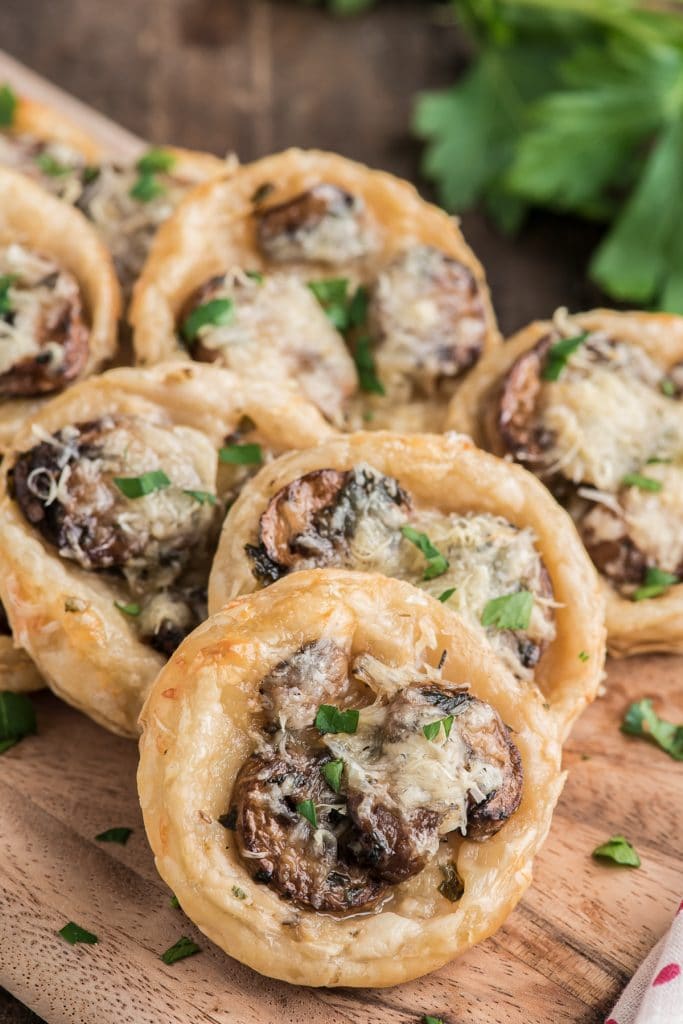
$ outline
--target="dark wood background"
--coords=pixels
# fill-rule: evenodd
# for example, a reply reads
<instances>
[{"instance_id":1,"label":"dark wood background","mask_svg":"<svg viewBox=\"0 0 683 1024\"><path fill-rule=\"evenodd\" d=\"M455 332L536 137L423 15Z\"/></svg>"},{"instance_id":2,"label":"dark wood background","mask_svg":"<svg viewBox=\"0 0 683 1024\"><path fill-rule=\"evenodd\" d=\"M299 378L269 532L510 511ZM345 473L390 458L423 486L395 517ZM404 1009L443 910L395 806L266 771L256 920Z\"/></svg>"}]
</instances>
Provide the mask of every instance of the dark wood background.
<instances>
[{"instance_id":1,"label":"dark wood background","mask_svg":"<svg viewBox=\"0 0 683 1024\"><path fill-rule=\"evenodd\" d=\"M414 180L426 196L432 196L429 185L419 179L419 147L409 134L413 96L422 89L448 86L468 63L468 46L445 6L386 0L375 9L352 19L333 18L320 8L283 0L0 0L0 48L137 134L159 143L169 142L221 153L232 149L245 161L290 145L326 147ZM598 230L568 218L532 214L518 239L503 238L480 213L472 212L463 216L464 232L486 266L501 324L507 333L564 303L577 310L597 303L601 296L585 279L585 260L598 238ZM39 1020L0 989L0 1024L34 1024Z\"/></svg>"}]
</instances>

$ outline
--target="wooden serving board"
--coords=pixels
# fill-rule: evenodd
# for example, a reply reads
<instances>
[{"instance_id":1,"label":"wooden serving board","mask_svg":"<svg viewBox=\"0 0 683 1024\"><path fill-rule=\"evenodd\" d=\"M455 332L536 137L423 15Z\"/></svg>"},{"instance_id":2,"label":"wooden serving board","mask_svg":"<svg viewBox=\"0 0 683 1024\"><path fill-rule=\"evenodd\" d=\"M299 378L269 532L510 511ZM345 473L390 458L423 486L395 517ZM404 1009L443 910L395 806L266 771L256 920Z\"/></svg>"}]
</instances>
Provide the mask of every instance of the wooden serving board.
<instances>
[{"instance_id":1,"label":"wooden serving board","mask_svg":"<svg viewBox=\"0 0 683 1024\"><path fill-rule=\"evenodd\" d=\"M306 990L264 979L229 958L201 936L181 912L170 905L168 891L157 876L143 830L135 788L136 745L108 734L47 693L36 696L40 731L0 757L0 983L52 1024L333 1024L395 1024L417 1022L427 1012L451 1024L599 1024L629 977L668 925L680 900L683 823L683 768L649 743L621 735L619 725L628 704L647 695L666 718L683 722L683 658L649 657L610 664L604 694L580 720L564 751L569 778L528 894L498 934L448 967L420 981L388 990ZM61 108L121 157L136 154L141 142L0 54L0 81L10 79L17 89ZM626 834L643 857L640 871L604 865L591 859L591 849L617 831ZM168 968L158 957L183 934L194 938L203 951ZM98 935L98 945L69 947L56 933L70 919ZM94 835L117 825L135 829L126 847L94 842Z\"/></svg>"}]
</instances>

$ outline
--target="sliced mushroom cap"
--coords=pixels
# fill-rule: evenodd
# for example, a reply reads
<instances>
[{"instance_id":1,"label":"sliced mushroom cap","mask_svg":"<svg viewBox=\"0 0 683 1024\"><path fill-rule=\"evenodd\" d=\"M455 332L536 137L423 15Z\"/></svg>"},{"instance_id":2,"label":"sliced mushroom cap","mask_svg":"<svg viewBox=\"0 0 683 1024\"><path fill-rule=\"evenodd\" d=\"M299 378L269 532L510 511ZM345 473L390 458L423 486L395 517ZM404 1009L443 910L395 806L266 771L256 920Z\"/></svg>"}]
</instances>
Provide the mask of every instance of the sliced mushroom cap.
<instances>
[{"instance_id":1,"label":"sliced mushroom cap","mask_svg":"<svg viewBox=\"0 0 683 1024\"><path fill-rule=\"evenodd\" d=\"M277 664L262 680L259 689L269 725L296 730L302 730L313 725L319 706L327 703L338 704L340 695L345 691L348 678L348 659L344 650L333 640L322 638L305 644L291 656Z\"/></svg>"},{"instance_id":2,"label":"sliced mushroom cap","mask_svg":"<svg viewBox=\"0 0 683 1024\"><path fill-rule=\"evenodd\" d=\"M255 880L267 884L284 898L318 911L341 912L371 908L385 892L385 885L370 877L367 870L355 864L348 854L349 822L335 805L343 806L321 772L330 757L293 749L283 753L253 754L244 764L237 777L232 795L238 848L247 869ZM310 820L310 807L315 807L315 827ZM309 811L308 818L296 807L303 804Z\"/></svg>"},{"instance_id":3,"label":"sliced mushroom cap","mask_svg":"<svg viewBox=\"0 0 683 1024\"><path fill-rule=\"evenodd\" d=\"M364 256L371 249L371 235L363 201L358 197L333 184L321 183L285 202L257 210L257 240L265 257L274 262L319 262L331 264L341 263Z\"/></svg>"},{"instance_id":4,"label":"sliced mushroom cap","mask_svg":"<svg viewBox=\"0 0 683 1024\"><path fill-rule=\"evenodd\" d=\"M542 465L545 453L552 443L552 436L537 422L537 405L543 384L542 371L553 340L552 336L546 336L514 362L503 380L498 405L498 429L505 448L518 461L531 464L538 468Z\"/></svg>"},{"instance_id":5,"label":"sliced mushroom cap","mask_svg":"<svg viewBox=\"0 0 683 1024\"><path fill-rule=\"evenodd\" d=\"M207 617L207 601L205 588L184 588L175 587L159 591L144 603L137 624L140 638L158 652L169 658L188 634Z\"/></svg>"},{"instance_id":6,"label":"sliced mushroom cap","mask_svg":"<svg viewBox=\"0 0 683 1024\"><path fill-rule=\"evenodd\" d=\"M89 329L85 322L80 288L75 277L48 258L13 245L0 255L0 269L7 268L7 273L1 276L5 284L0 311L0 397L25 397L52 393L60 390L81 373L88 360Z\"/></svg>"},{"instance_id":7,"label":"sliced mushroom cap","mask_svg":"<svg viewBox=\"0 0 683 1024\"><path fill-rule=\"evenodd\" d=\"M192 489L206 489L193 460L195 446L210 443L192 431L192 452L184 446L191 441L185 434L178 436L170 429L135 417L105 417L99 420L66 427L19 455L12 470L12 491L25 517L62 556L76 561L83 569L120 569L143 587L152 575L160 586L168 586L193 556L193 551L203 542L214 521L215 509L192 498ZM166 468L172 481L138 497L127 497L116 480L134 478Z\"/></svg>"},{"instance_id":8,"label":"sliced mushroom cap","mask_svg":"<svg viewBox=\"0 0 683 1024\"><path fill-rule=\"evenodd\" d=\"M409 379L414 390L428 395L433 394L441 381L455 378L474 363L481 353L486 335L486 320L483 299L477 282L469 268L436 248L424 245L414 245L400 255L381 272L372 289L369 311L370 333L376 341L376 360L382 380L390 382L397 376Z\"/></svg>"},{"instance_id":9,"label":"sliced mushroom cap","mask_svg":"<svg viewBox=\"0 0 683 1024\"><path fill-rule=\"evenodd\" d=\"M400 541L399 529L409 505L409 498L395 479L384 476L368 466L359 466L345 472L329 469L316 470L293 481L274 495L259 522L259 546L248 545L246 550L252 561L254 574L262 583L272 582L291 570L345 563L351 543L360 527L390 534L397 545Z\"/></svg>"}]
</instances>

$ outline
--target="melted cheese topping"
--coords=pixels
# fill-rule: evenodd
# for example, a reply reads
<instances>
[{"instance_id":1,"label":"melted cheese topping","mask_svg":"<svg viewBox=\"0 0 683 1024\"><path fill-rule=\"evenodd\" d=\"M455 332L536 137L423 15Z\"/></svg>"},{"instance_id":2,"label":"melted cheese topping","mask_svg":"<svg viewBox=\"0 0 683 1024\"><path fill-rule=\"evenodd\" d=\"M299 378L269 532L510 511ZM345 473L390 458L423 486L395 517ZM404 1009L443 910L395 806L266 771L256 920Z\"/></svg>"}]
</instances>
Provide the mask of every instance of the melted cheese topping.
<instances>
[{"instance_id":1,"label":"melted cheese topping","mask_svg":"<svg viewBox=\"0 0 683 1024\"><path fill-rule=\"evenodd\" d=\"M6 373L23 361L35 358L39 354L50 359L52 369L58 368L63 359L63 346L53 343L44 344L41 337L42 327L50 310L72 301L78 287L74 278L51 260L16 243L0 250L0 277L7 275L12 278L7 294L10 314L0 314L0 374Z\"/></svg>"},{"instance_id":2,"label":"melted cheese topping","mask_svg":"<svg viewBox=\"0 0 683 1024\"><path fill-rule=\"evenodd\" d=\"M237 270L226 276L225 285L211 292L211 298L228 298L233 301L234 317L224 326L207 325L199 330L199 338L204 348L217 354L222 364L240 373L277 381L290 380L298 382L304 393L335 425L343 422L345 400L356 388L357 379L354 364L341 338L308 287L294 275L285 273L267 276L260 282Z\"/></svg>"},{"instance_id":3,"label":"melted cheese topping","mask_svg":"<svg viewBox=\"0 0 683 1024\"><path fill-rule=\"evenodd\" d=\"M0 131L0 165L19 171L37 182L50 193L67 202L76 203L82 191L81 173L85 163L81 153L64 143L55 141L46 142L28 134L11 134ZM60 172L51 174L41 168L41 158Z\"/></svg>"},{"instance_id":4,"label":"melted cheese topping","mask_svg":"<svg viewBox=\"0 0 683 1024\"><path fill-rule=\"evenodd\" d=\"M643 471L649 478L659 481L662 486L661 491L655 493L635 487L625 489L622 499L623 515L631 540L646 556L649 563L671 573L680 574L683 568L683 459L676 464L666 465L655 464L644 467Z\"/></svg>"}]
</instances>

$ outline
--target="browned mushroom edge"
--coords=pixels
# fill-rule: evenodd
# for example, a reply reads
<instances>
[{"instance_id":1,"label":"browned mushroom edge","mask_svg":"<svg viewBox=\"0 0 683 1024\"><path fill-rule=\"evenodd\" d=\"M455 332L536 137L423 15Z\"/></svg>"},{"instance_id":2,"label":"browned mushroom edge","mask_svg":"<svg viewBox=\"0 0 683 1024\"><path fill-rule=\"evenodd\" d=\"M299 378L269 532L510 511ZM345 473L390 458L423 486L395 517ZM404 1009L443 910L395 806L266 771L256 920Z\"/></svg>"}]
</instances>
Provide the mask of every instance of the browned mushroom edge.
<instances>
[{"instance_id":1,"label":"browned mushroom edge","mask_svg":"<svg viewBox=\"0 0 683 1024\"><path fill-rule=\"evenodd\" d=\"M144 642L168 657L181 641L206 615L206 579L219 525L218 508L202 497L204 492L193 479L196 490L171 483L143 497L126 497L114 480L138 476L127 469L127 443L142 444L144 458L158 460L158 467L163 473L164 430L126 416L104 416L99 419L65 427L18 455L9 473L9 490L26 520L60 557L73 562L82 569L110 577L120 591L122 584L129 597L115 604ZM79 612L81 601L70 607L67 599L64 610Z\"/></svg>"},{"instance_id":2,"label":"browned mushroom edge","mask_svg":"<svg viewBox=\"0 0 683 1024\"><path fill-rule=\"evenodd\" d=\"M420 680L419 672L392 696L382 698L362 683L384 667L365 655L349 665L346 653L332 640L323 638L303 646L269 672L260 685L262 717L254 753L244 763L235 781L228 810L220 820L225 827L234 830L237 850L250 877L301 908L337 914L371 910L392 895L392 887L417 875L434 859L442 843L458 834L479 842L495 834L518 808L522 796L523 774L519 752L495 709L466 691L443 682ZM347 724L337 732L327 732L316 715L321 704L348 710L351 703L359 713L355 730ZM462 886L436 886L446 900L462 896ZM444 867L452 874L455 870L452 860Z\"/></svg>"}]
</instances>

